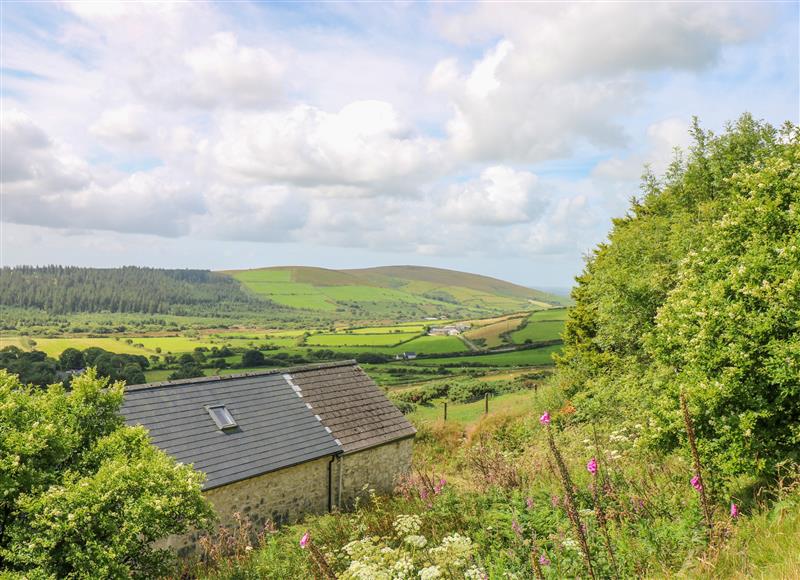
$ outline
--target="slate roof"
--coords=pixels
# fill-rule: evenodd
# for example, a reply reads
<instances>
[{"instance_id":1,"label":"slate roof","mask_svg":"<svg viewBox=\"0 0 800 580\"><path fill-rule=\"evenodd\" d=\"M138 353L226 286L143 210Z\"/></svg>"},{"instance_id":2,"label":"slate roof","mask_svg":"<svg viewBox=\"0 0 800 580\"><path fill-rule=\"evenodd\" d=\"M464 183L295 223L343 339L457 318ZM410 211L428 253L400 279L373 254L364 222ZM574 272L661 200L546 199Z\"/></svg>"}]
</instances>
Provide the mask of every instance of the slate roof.
<instances>
[{"instance_id":1,"label":"slate roof","mask_svg":"<svg viewBox=\"0 0 800 580\"><path fill-rule=\"evenodd\" d=\"M416 430L371 378L352 360L343 364L289 373L293 384L299 388L305 400L340 442L345 453L351 453L414 435Z\"/></svg>"},{"instance_id":2,"label":"slate roof","mask_svg":"<svg viewBox=\"0 0 800 580\"><path fill-rule=\"evenodd\" d=\"M342 448L279 372L231 378L193 379L127 388L121 412L128 424L142 424L149 430L153 443L179 461L194 464L194 468L208 474L204 488L209 489L286 467L340 452ZM238 425L237 429L219 430L204 406L224 403Z\"/></svg>"},{"instance_id":3,"label":"slate roof","mask_svg":"<svg viewBox=\"0 0 800 580\"><path fill-rule=\"evenodd\" d=\"M222 377L205 377L127 387L121 413L129 425L142 424L149 430L153 443L180 461L194 464L195 468L207 474L205 490L329 455L356 451L413 435L415 430L372 380L352 360ZM205 406L224 404L239 426L224 431L217 428Z\"/></svg>"}]
</instances>

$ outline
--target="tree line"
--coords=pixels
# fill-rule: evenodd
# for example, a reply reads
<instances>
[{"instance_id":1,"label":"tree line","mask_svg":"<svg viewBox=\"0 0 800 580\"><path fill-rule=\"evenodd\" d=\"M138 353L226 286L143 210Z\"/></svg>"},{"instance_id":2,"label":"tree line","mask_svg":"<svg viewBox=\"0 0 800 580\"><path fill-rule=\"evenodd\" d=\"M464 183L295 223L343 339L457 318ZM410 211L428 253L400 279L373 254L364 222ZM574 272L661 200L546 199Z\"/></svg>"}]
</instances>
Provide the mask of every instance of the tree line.
<instances>
[{"instance_id":1,"label":"tree line","mask_svg":"<svg viewBox=\"0 0 800 580\"><path fill-rule=\"evenodd\" d=\"M42 267L27 266L5 267L0 270L0 306L37 309L53 314L104 312L184 315L274 310L279 308L275 303L248 293L237 280L225 275L205 270L156 269L131 266L105 269L50 265Z\"/></svg>"},{"instance_id":2,"label":"tree line","mask_svg":"<svg viewBox=\"0 0 800 580\"><path fill-rule=\"evenodd\" d=\"M24 351L14 345L0 349L0 369L6 369L10 374L18 375L21 383L36 385L42 387L59 382L70 383L71 379L88 367L94 367L98 375L114 381L123 381L127 384L140 384L145 382L144 372L150 365L148 358L142 355L120 354L110 352L98 347L90 347L82 351L74 348L66 348L57 359L48 356L43 351Z\"/></svg>"}]
</instances>

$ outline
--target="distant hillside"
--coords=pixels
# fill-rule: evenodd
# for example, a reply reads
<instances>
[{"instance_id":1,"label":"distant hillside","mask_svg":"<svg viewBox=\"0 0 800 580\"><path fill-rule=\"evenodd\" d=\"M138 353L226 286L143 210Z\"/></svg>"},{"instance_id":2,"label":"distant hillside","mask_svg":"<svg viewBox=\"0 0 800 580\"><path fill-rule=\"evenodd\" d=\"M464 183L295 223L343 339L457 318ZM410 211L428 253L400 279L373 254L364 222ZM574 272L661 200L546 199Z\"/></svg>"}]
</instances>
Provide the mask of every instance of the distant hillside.
<instances>
[{"instance_id":1,"label":"distant hillside","mask_svg":"<svg viewBox=\"0 0 800 580\"><path fill-rule=\"evenodd\" d=\"M110 312L117 313L165 314L214 318L306 321L403 320L439 317L455 318L498 314L514 311L544 309L565 304L565 298L484 276L449 270L414 266L394 266L356 270L336 270L308 267L278 267L236 271L178 270L132 267L102 269L57 266L39 267L2 268L0 279L0 306L45 312L51 315Z\"/></svg>"},{"instance_id":2,"label":"distant hillside","mask_svg":"<svg viewBox=\"0 0 800 580\"><path fill-rule=\"evenodd\" d=\"M190 315L227 315L244 312L275 310L279 308L273 303L253 296L229 277L205 270L174 270L134 267L112 268L90 268L55 266L38 267L22 266L0 269L0 306L46 311L51 314L85 313L98 312Z\"/></svg>"},{"instance_id":3,"label":"distant hillside","mask_svg":"<svg viewBox=\"0 0 800 580\"><path fill-rule=\"evenodd\" d=\"M388 266L367 269L337 270L308 267L279 267L223 272L242 282L253 293L285 306L315 310L348 317L383 318L414 318L430 316L463 316L547 308L564 305L569 301L564 298L486 276L443 269L415 266Z\"/></svg>"}]
</instances>

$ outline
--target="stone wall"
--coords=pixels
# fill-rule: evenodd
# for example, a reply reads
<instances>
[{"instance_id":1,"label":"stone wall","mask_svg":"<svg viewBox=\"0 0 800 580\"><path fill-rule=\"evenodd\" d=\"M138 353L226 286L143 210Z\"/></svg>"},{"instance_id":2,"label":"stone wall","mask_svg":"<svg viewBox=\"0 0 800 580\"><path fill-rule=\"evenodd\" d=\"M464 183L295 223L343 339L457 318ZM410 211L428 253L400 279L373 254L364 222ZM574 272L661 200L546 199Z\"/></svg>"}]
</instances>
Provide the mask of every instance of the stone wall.
<instances>
[{"instance_id":1,"label":"stone wall","mask_svg":"<svg viewBox=\"0 0 800 580\"><path fill-rule=\"evenodd\" d=\"M335 461L333 474L335 494L334 503L338 505L341 497L340 509L350 509L358 496L368 496L368 489L374 489L378 494L387 495L392 493L399 477L410 472L413 449L413 438L407 438L376 447L345 455ZM339 465L343 470L339 480ZM341 494L337 491L341 480Z\"/></svg>"},{"instance_id":2,"label":"stone wall","mask_svg":"<svg viewBox=\"0 0 800 580\"><path fill-rule=\"evenodd\" d=\"M209 490L204 493L218 514L220 526L230 526L236 523L234 515L237 512L251 521L255 530L260 530L268 520L281 524L294 522L306 514L319 514L328 512L328 498L329 490L328 467L332 456L327 456L322 458ZM171 536L162 545L175 549L179 555L189 555L195 551L197 542L202 533L195 532L180 536Z\"/></svg>"},{"instance_id":3,"label":"stone wall","mask_svg":"<svg viewBox=\"0 0 800 580\"><path fill-rule=\"evenodd\" d=\"M277 524L292 523L307 514L320 514L329 511L329 481L328 470L332 455L209 490L204 493L214 507L221 525L229 527L236 524L235 512L250 520L257 531L269 520ZM357 497L368 495L369 488L384 496L392 493L398 478L410 471L413 448L413 438L409 438L335 458L332 467L332 504L344 510L351 508ZM198 539L204 532L194 532L179 536L172 536L158 543L159 547L172 547L183 557L196 552ZM341 480L341 496L338 490ZM342 470L340 481L339 474L340 466Z\"/></svg>"}]
</instances>

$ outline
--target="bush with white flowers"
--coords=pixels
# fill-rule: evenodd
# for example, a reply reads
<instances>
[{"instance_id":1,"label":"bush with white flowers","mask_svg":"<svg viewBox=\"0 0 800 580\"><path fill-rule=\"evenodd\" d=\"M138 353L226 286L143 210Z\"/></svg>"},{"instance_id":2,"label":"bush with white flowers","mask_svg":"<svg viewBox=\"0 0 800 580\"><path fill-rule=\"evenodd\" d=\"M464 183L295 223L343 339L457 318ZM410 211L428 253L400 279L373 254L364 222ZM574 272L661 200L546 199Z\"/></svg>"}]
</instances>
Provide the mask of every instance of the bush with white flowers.
<instances>
[{"instance_id":1,"label":"bush with white flowers","mask_svg":"<svg viewBox=\"0 0 800 580\"><path fill-rule=\"evenodd\" d=\"M393 522L394 535L389 537L367 537L347 543L336 556L336 560L347 563L347 567L340 577L344 580L367 580L454 579L459 578L481 579L486 577L485 573L474 561L475 550L471 538L455 533L444 537L439 545L431 545L429 539L419 533L422 526L421 518L416 515L398 515Z\"/></svg>"}]
</instances>

